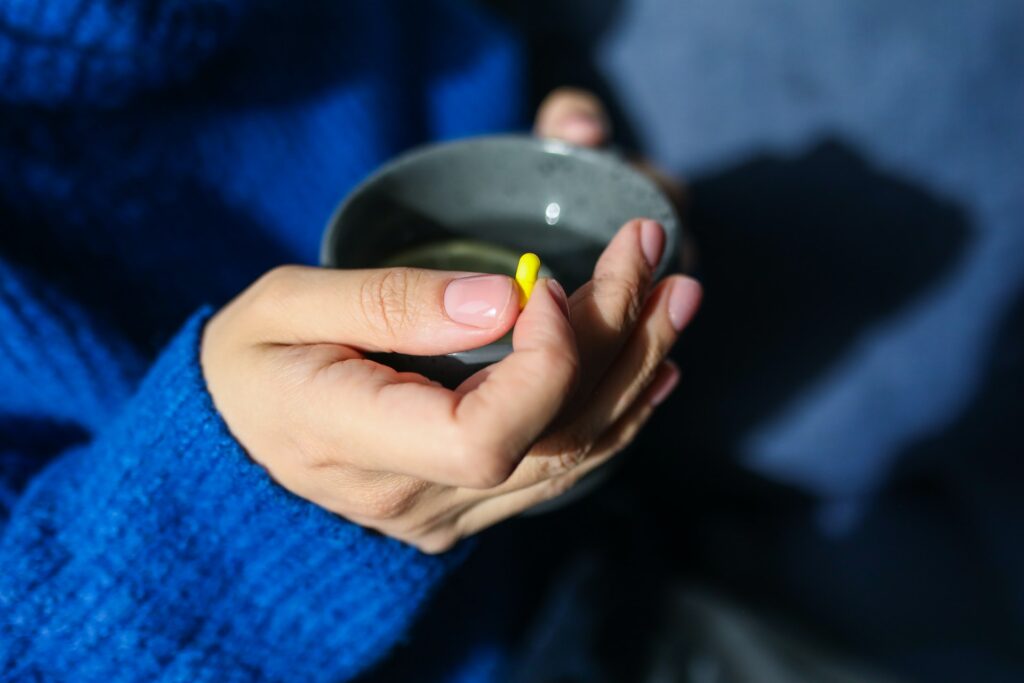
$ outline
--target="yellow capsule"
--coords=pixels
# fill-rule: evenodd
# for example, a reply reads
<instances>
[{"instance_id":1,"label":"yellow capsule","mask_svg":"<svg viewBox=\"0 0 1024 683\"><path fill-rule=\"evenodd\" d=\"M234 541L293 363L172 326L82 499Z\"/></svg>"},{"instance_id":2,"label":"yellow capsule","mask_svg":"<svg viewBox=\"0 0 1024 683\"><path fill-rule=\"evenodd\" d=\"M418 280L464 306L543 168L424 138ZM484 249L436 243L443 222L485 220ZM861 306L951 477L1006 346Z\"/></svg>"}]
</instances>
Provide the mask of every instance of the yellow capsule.
<instances>
[{"instance_id":1,"label":"yellow capsule","mask_svg":"<svg viewBox=\"0 0 1024 683\"><path fill-rule=\"evenodd\" d=\"M525 253L520 257L515 276L515 280L519 287L519 295L520 308L524 307L529 299L538 278L538 274L541 266L541 262L538 256L533 253Z\"/></svg>"}]
</instances>

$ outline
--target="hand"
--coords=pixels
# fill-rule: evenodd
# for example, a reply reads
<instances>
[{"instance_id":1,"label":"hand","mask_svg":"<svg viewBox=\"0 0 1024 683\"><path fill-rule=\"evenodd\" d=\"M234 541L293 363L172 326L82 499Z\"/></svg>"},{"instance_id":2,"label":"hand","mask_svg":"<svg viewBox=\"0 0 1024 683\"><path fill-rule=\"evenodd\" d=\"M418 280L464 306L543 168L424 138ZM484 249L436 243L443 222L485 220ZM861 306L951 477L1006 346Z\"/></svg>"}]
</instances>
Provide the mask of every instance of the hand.
<instances>
[{"instance_id":1,"label":"hand","mask_svg":"<svg viewBox=\"0 0 1024 683\"><path fill-rule=\"evenodd\" d=\"M521 314L512 278L411 269L335 270L288 266L271 271L223 309L206 326L201 353L202 366L216 406L240 444L286 489L346 518L432 552L444 551L458 540L554 496L625 446L649 417L654 405L675 382L676 371L661 360L695 309L700 287L686 278L672 276L649 292L651 264L656 262L665 239L655 222L635 220L626 225L599 259L594 280L573 296L571 325L565 295L554 281L541 281ZM364 358L367 352L438 354L479 346L498 339L515 324L512 354L478 373L452 392L413 373L402 373ZM563 427L550 428L561 414ZM579 351L575 340L587 340Z\"/></svg>"},{"instance_id":2,"label":"hand","mask_svg":"<svg viewBox=\"0 0 1024 683\"><path fill-rule=\"evenodd\" d=\"M678 370L664 357L698 307L701 291L696 281L675 275L655 285L651 277L666 242L659 224L639 219L628 222L604 251L590 280L567 301L558 283L542 280L524 311L518 312L516 287L510 278L406 269L331 271L290 266L271 271L213 318L203 334L202 363L212 397L235 437L288 490L351 520L434 553L444 551L461 539L562 493L626 447L678 381ZM414 373L402 373L364 358L367 352L439 354L480 346L502 337L514 325L513 354L449 391ZM537 115L537 133L595 147L608 141L607 119L597 100L582 91L560 90L547 99Z\"/></svg>"}]
</instances>

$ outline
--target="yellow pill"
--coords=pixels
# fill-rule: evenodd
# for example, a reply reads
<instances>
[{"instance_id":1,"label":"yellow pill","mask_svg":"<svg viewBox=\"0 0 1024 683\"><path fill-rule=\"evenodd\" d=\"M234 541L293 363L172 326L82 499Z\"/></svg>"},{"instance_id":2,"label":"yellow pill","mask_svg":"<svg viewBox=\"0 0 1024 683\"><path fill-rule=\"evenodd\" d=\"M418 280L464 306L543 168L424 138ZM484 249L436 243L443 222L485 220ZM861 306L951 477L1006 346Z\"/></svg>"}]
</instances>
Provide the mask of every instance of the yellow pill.
<instances>
[{"instance_id":1,"label":"yellow pill","mask_svg":"<svg viewBox=\"0 0 1024 683\"><path fill-rule=\"evenodd\" d=\"M538 256L533 253L525 253L520 257L515 276L515 280L519 287L520 297L519 295L520 308L524 307L529 299L538 278L538 274L541 266L541 262Z\"/></svg>"}]
</instances>

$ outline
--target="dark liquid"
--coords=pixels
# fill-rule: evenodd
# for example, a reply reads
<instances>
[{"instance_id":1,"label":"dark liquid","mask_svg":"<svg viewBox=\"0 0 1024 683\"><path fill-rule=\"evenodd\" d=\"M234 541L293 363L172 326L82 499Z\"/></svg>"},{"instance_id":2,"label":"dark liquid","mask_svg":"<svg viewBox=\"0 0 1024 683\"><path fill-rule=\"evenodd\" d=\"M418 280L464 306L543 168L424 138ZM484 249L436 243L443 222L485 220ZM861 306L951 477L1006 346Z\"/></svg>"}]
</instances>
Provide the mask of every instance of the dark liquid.
<instances>
[{"instance_id":1,"label":"dark liquid","mask_svg":"<svg viewBox=\"0 0 1024 683\"><path fill-rule=\"evenodd\" d=\"M461 239L428 243L405 250L391 256L378 265L385 267L403 266L452 271L462 271L514 275L516 271L521 254L508 248L490 243L476 240ZM552 277L551 270L542 264L539 277Z\"/></svg>"},{"instance_id":2,"label":"dark liquid","mask_svg":"<svg viewBox=\"0 0 1024 683\"><path fill-rule=\"evenodd\" d=\"M556 276L567 291L571 292L590 279L594 265L605 244L563 225L551 226L542 221L478 220L471 225L443 225L398 205L383 207L377 205L373 216L366 216L363 225L372 226L365 230L348 230L344 244L339 245L338 264L343 267L390 266L401 265L476 272L492 272L513 275L520 254L529 251L536 253L547 271L544 276Z\"/></svg>"}]
</instances>

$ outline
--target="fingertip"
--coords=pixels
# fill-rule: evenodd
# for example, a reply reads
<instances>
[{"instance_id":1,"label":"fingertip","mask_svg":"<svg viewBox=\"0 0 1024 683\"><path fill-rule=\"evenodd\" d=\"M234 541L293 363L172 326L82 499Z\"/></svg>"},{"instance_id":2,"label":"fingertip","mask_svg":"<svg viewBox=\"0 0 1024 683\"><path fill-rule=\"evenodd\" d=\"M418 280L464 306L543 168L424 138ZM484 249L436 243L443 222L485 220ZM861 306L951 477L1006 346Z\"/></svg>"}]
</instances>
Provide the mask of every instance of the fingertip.
<instances>
[{"instance_id":1,"label":"fingertip","mask_svg":"<svg viewBox=\"0 0 1024 683\"><path fill-rule=\"evenodd\" d=\"M641 222L639 239L642 252L648 264L652 269L656 269L661 259L666 239L665 232L661 224L654 220L650 219L642 219Z\"/></svg>"},{"instance_id":2,"label":"fingertip","mask_svg":"<svg viewBox=\"0 0 1024 683\"><path fill-rule=\"evenodd\" d=\"M659 261L664 247L664 234L658 222L644 218L633 218L623 224L605 247L594 268L595 279L608 274L626 272L622 268L629 268L628 272L635 273L634 277L648 279ZM646 228L647 237L645 237L645 225L648 221L652 225Z\"/></svg>"},{"instance_id":3,"label":"fingertip","mask_svg":"<svg viewBox=\"0 0 1024 683\"><path fill-rule=\"evenodd\" d=\"M555 136L580 146L595 147L602 145L607 141L607 131L603 122L596 116L587 112L575 112L556 124Z\"/></svg>"},{"instance_id":4,"label":"fingertip","mask_svg":"<svg viewBox=\"0 0 1024 683\"><path fill-rule=\"evenodd\" d=\"M555 138L586 147L596 147L604 144L611 138L611 126L606 112L600 100L587 91L569 87L554 89L541 104L537 113L535 129L536 134L544 137Z\"/></svg>"},{"instance_id":5,"label":"fingertip","mask_svg":"<svg viewBox=\"0 0 1024 683\"><path fill-rule=\"evenodd\" d=\"M564 290L558 282L550 278L544 278L538 281L526 306L520 313L513 335L513 348L518 349L530 346L553 345L575 348L575 341L569 320L568 303Z\"/></svg>"},{"instance_id":6,"label":"fingertip","mask_svg":"<svg viewBox=\"0 0 1024 683\"><path fill-rule=\"evenodd\" d=\"M680 274L676 276L690 290L691 294L695 299L698 306L703 299L704 291L703 285L696 279L687 275Z\"/></svg>"},{"instance_id":7,"label":"fingertip","mask_svg":"<svg viewBox=\"0 0 1024 683\"><path fill-rule=\"evenodd\" d=\"M678 275L673 277L670 284L671 290L668 297L667 309L669 319L674 329L679 333L691 321L699 307L703 296L703 289L700 283L694 279L687 276Z\"/></svg>"},{"instance_id":8,"label":"fingertip","mask_svg":"<svg viewBox=\"0 0 1024 683\"><path fill-rule=\"evenodd\" d=\"M665 401L674 390L678 384L680 376L680 371L678 366L672 359L665 359L660 366L655 377L650 386L649 390L648 402L651 407L656 407Z\"/></svg>"},{"instance_id":9,"label":"fingertip","mask_svg":"<svg viewBox=\"0 0 1024 683\"><path fill-rule=\"evenodd\" d=\"M558 281L553 278L540 278L533 290L533 294L520 316L532 308L547 316L558 313L567 320L569 315L567 296L564 289Z\"/></svg>"}]
</instances>

